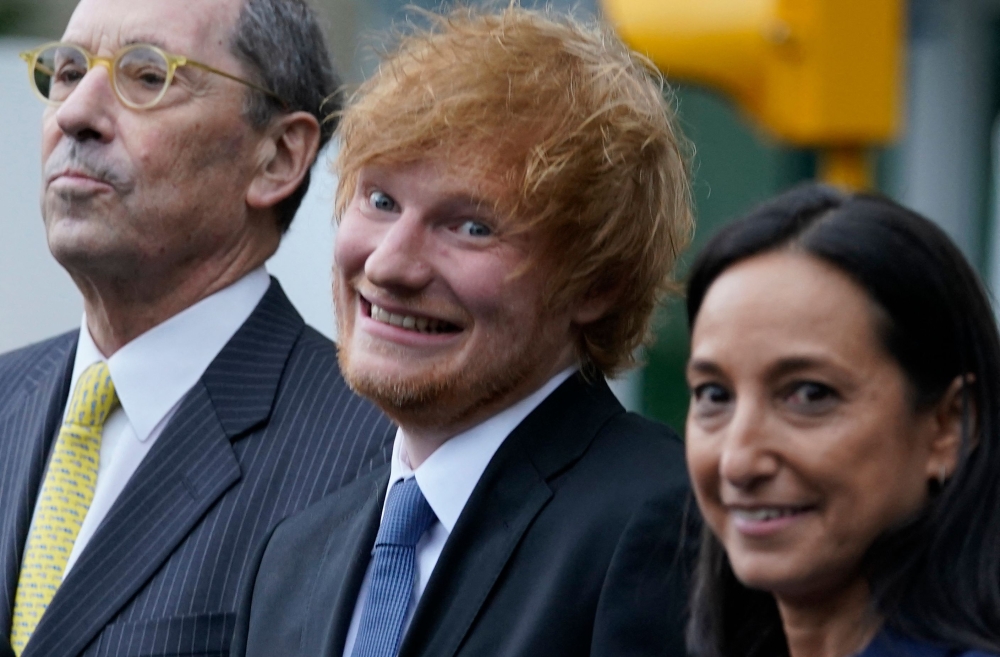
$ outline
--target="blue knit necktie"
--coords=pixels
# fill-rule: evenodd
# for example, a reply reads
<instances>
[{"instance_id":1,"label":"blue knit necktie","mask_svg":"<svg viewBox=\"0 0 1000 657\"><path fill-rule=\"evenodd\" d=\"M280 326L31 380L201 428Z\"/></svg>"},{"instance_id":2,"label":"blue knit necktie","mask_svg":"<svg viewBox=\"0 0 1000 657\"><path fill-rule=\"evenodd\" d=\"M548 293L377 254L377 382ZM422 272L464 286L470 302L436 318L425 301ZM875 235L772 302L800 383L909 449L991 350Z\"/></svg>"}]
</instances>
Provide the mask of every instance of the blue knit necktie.
<instances>
[{"instance_id":1,"label":"blue knit necktie","mask_svg":"<svg viewBox=\"0 0 1000 657\"><path fill-rule=\"evenodd\" d=\"M388 494L385 510L372 554L372 574L368 596L362 612L352 657L395 657L401 640L404 622L411 598L415 574L415 547L421 536L437 518L420 490L414 476L393 485Z\"/></svg>"}]
</instances>

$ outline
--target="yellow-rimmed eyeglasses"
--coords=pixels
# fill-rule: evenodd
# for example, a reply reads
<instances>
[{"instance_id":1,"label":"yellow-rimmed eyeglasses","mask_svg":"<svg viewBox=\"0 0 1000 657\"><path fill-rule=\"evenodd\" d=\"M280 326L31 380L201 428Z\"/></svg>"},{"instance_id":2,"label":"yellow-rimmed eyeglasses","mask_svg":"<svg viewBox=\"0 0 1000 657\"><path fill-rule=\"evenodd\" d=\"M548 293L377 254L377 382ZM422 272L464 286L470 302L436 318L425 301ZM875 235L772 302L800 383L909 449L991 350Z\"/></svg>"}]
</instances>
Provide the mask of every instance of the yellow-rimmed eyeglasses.
<instances>
[{"instance_id":1,"label":"yellow-rimmed eyeglasses","mask_svg":"<svg viewBox=\"0 0 1000 657\"><path fill-rule=\"evenodd\" d=\"M61 42L53 42L19 54L27 62L30 81L35 92L46 103L57 105L66 100L86 73L97 64L108 67L113 90L124 106L139 110L152 108L164 97L179 67L192 66L246 85L271 97L287 108L287 103L273 92L254 83L180 55L170 54L151 44L136 44L125 47L110 58L97 56L77 45Z\"/></svg>"}]
</instances>

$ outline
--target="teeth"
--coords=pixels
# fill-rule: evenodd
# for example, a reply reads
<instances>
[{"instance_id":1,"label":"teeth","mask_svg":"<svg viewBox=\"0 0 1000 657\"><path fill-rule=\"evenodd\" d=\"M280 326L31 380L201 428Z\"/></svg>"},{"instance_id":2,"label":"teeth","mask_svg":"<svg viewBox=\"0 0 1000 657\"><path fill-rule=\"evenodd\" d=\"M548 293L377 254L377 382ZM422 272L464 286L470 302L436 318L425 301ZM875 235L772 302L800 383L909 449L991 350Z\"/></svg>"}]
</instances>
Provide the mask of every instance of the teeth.
<instances>
[{"instance_id":1,"label":"teeth","mask_svg":"<svg viewBox=\"0 0 1000 657\"><path fill-rule=\"evenodd\" d=\"M790 508L763 508L754 510L744 509L735 509L734 514L750 521L762 522L796 514L799 510Z\"/></svg>"},{"instance_id":2,"label":"teeth","mask_svg":"<svg viewBox=\"0 0 1000 657\"><path fill-rule=\"evenodd\" d=\"M385 311L372 303L371 308L371 317L377 321L385 323L389 323L389 319L390 315Z\"/></svg>"},{"instance_id":3,"label":"teeth","mask_svg":"<svg viewBox=\"0 0 1000 657\"><path fill-rule=\"evenodd\" d=\"M371 308L370 315L372 319L387 324L427 334L434 334L443 332L449 327L448 323L439 320L413 316L395 314L389 312L375 304L371 304Z\"/></svg>"}]
</instances>

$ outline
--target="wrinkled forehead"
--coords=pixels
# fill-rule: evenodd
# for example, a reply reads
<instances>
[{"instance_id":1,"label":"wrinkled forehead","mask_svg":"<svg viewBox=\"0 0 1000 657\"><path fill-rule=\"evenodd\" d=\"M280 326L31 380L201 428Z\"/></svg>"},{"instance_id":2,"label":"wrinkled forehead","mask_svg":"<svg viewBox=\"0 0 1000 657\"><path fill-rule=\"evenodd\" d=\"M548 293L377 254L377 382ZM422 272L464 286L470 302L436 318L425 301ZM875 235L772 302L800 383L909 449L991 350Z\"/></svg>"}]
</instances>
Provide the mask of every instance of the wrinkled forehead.
<instances>
[{"instance_id":1,"label":"wrinkled forehead","mask_svg":"<svg viewBox=\"0 0 1000 657\"><path fill-rule=\"evenodd\" d=\"M98 54L108 56L127 45L138 42L152 43L174 53L217 61L220 54L228 53L228 46L243 0L82 0L75 9L63 36L63 40L81 45Z\"/></svg>"}]
</instances>

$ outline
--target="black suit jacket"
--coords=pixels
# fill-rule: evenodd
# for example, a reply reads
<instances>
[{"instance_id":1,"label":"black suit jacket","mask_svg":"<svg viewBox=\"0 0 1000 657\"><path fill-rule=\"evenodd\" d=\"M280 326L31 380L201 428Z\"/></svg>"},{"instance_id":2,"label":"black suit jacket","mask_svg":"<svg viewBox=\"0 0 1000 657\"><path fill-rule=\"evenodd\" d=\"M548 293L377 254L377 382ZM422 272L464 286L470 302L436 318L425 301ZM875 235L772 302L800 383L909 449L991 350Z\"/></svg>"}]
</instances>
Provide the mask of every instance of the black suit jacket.
<instances>
[{"instance_id":1,"label":"black suit jacket","mask_svg":"<svg viewBox=\"0 0 1000 657\"><path fill-rule=\"evenodd\" d=\"M578 375L567 380L511 433L489 464L451 533L416 609L398 654L403 657L502 656L546 657L577 656L682 655L687 581L696 528L687 517L690 499L681 441L666 427L624 411L603 381L589 384ZM243 595L233 653L237 657L308 656L341 657L352 613L375 539L388 478L388 467L383 467L299 515L282 522L259 553L255 577Z\"/></svg>"},{"instance_id":2,"label":"black suit jacket","mask_svg":"<svg viewBox=\"0 0 1000 657\"><path fill-rule=\"evenodd\" d=\"M261 302L189 393L107 515L56 594L21 657L226 655L233 636L237 595L255 547L280 520L387 462L394 429L375 407L351 393L340 376L333 344L305 324L274 280ZM49 452L68 396L76 341L75 332L0 357L0 657L10 650L8 639L21 557Z\"/></svg>"}]
</instances>

